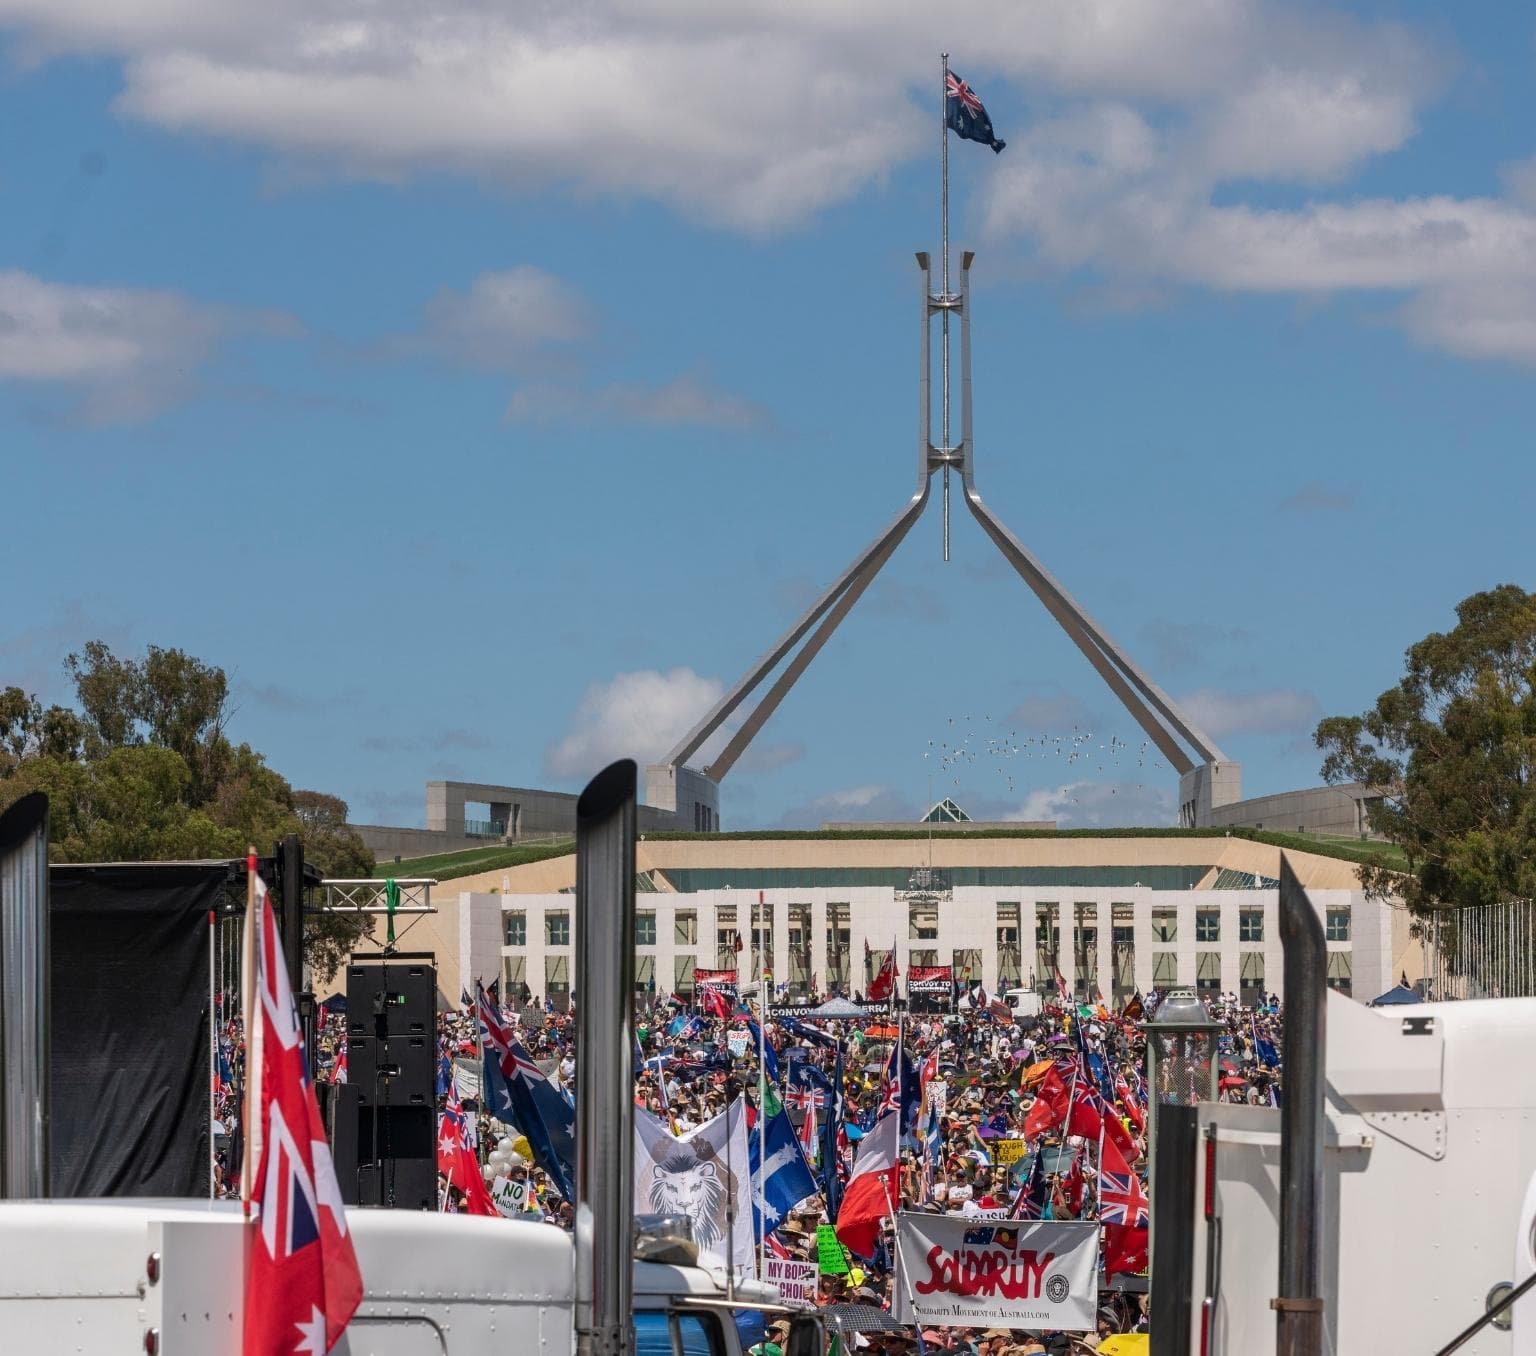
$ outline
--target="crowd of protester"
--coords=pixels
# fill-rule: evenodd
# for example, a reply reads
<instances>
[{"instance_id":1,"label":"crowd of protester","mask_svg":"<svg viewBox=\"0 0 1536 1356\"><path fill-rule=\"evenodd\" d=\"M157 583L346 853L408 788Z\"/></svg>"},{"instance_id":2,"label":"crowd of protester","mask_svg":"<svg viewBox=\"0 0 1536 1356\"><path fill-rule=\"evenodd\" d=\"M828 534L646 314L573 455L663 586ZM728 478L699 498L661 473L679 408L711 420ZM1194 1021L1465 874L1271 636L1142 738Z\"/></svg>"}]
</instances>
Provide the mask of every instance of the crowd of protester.
<instances>
[{"instance_id":1,"label":"crowd of protester","mask_svg":"<svg viewBox=\"0 0 1536 1356\"><path fill-rule=\"evenodd\" d=\"M769 1085L770 1113L781 1101L793 1118L837 1116L834 1172L847 1176L860 1139L889 1097L897 1032L911 1066L924 1072L924 1125L904 1139L899 1177L900 1208L937 1214L1099 1220L1099 1141L1074 1132L1072 1119L1041 1105L1074 1074L1105 1089L1098 1103L1132 1170L1145 1182L1145 1018L1155 1013L1156 993L1112 1011L1101 1003L1047 1000L1039 1014L1024 1017L983 996L955 1011L866 1016L860 1020L810 1023L770 1016L758 1031L755 1011L736 1003L709 1016L681 997L645 1004L637 1014L638 1069L634 1100L681 1136L720 1115L739 1096L758 1114L758 1039L770 1046L778 1079ZM469 1005L439 1016L439 1112L460 1108L484 1177L521 1183L518 1214L569 1228L573 1209L523 1133L478 1104L482 1031ZM954 1327L863 1334L851 1343L877 1353L933 1348L959 1356L1008 1356L1095 1348L1113 1334L1146 1331L1144 1260L1133 1237L1114 1259L1106 1249L1096 1333L1075 1335ZM1247 1005L1231 994L1210 996L1206 1009L1218 1023L1219 1095L1227 1100L1276 1105L1281 1094L1281 1007L1274 997ZM497 1004L496 1011L553 1087L574 1098L575 1017L536 1002ZM892 1307L894 1240L887 1229L870 1258L846 1253L847 1273L819 1276L817 1304ZM792 1209L771 1235L774 1256L817 1261L817 1226L836 1222L822 1191ZM316 1079L330 1091L347 1077L346 1014L322 1009L315 1040ZM216 1118L228 1125L237 1117L241 1044L236 1020L222 1032ZM466 1209L478 1190L439 1176L441 1208ZM842 1073L834 1107L807 1105L805 1067L829 1088ZM778 1334L769 1329L753 1349L757 1356L780 1356ZM1022 1149L1004 1155L1000 1142L1022 1142ZM239 1165L228 1162L232 1190Z\"/></svg>"}]
</instances>

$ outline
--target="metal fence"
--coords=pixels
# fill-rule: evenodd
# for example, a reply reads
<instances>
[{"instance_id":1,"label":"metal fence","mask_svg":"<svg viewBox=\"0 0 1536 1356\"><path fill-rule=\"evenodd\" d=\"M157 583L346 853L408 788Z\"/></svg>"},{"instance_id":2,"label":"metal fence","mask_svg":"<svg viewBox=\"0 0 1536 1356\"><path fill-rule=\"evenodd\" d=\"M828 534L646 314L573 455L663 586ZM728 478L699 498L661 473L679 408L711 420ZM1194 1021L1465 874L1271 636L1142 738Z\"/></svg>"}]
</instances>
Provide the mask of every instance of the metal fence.
<instances>
[{"instance_id":1,"label":"metal fence","mask_svg":"<svg viewBox=\"0 0 1536 1356\"><path fill-rule=\"evenodd\" d=\"M1419 921L1421 945L1424 949L1424 995L1431 999L1536 996L1536 901L1522 900L1505 904L1438 911Z\"/></svg>"}]
</instances>

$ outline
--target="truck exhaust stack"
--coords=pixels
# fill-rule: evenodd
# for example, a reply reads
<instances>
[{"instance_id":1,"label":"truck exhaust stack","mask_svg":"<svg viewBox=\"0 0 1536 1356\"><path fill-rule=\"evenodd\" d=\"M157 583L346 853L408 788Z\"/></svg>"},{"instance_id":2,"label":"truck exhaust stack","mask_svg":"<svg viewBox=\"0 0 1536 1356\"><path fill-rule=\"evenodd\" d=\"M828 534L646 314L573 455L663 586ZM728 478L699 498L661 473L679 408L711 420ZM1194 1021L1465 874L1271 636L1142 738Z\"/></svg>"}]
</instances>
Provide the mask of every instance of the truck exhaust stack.
<instances>
[{"instance_id":1,"label":"truck exhaust stack","mask_svg":"<svg viewBox=\"0 0 1536 1356\"><path fill-rule=\"evenodd\" d=\"M633 1299L632 1232L633 1228L634 940L634 899L637 769L633 760L619 760L594 777L578 798L576 871L577 1143L575 1222L575 1320L577 1356L631 1356Z\"/></svg>"},{"instance_id":2,"label":"truck exhaust stack","mask_svg":"<svg viewBox=\"0 0 1536 1356\"><path fill-rule=\"evenodd\" d=\"M49 1047L48 802L42 792L25 795L0 816L0 1198L43 1198L49 1195Z\"/></svg>"},{"instance_id":3,"label":"truck exhaust stack","mask_svg":"<svg viewBox=\"0 0 1536 1356\"><path fill-rule=\"evenodd\" d=\"M1321 1356L1324 1325L1321 1270L1327 950L1321 923L1287 856L1282 852L1279 893L1279 925L1284 957L1284 1005L1283 1060L1285 1092L1281 1114L1280 1173L1279 1294L1270 1304L1277 1312L1277 1356Z\"/></svg>"}]
</instances>

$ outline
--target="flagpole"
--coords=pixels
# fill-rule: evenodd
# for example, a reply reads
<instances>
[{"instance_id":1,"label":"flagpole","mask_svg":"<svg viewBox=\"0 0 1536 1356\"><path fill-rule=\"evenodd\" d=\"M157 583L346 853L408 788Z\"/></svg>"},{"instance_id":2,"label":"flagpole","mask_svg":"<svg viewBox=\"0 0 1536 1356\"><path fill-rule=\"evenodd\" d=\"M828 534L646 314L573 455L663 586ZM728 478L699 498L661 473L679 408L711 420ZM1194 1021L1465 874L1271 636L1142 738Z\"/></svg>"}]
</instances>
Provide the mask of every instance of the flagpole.
<instances>
[{"instance_id":1,"label":"flagpole","mask_svg":"<svg viewBox=\"0 0 1536 1356\"><path fill-rule=\"evenodd\" d=\"M209 929L209 1055L210 1059L208 1140L209 1144L209 1200L217 1198L217 1147L213 1124L217 1114L217 1089L219 1081L218 1045L216 945L217 941L217 911L211 908L208 913Z\"/></svg>"},{"instance_id":2,"label":"flagpole","mask_svg":"<svg viewBox=\"0 0 1536 1356\"><path fill-rule=\"evenodd\" d=\"M942 440L946 455L942 483L943 510L942 545L944 562L950 560L950 470L947 457L950 446L950 320L948 304L950 290L949 267L949 220L948 127L947 123L949 70L947 51L941 55L942 66L941 87L941 168L942 186L941 205L942 267L942 290L945 304L941 312L942 338Z\"/></svg>"},{"instance_id":3,"label":"flagpole","mask_svg":"<svg viewBox=\"0 0 1536 1356\"><path fill-rule=\"evenodd\" d=\"M244 1088L245 1098L242 1114L243 1149L241 1171L241 1196L245 1218L250 1218L254 1165L259 1150L260 1128L259 1124L261 1071L257 1034L259 1020L256 985L255 930L258 924L255 914L257 859L254 846L249 846L247 858L247 899L242 942L241 1003L246 1049Z\"/></svg>"},{"instance_id":4,"label":"flagpole","mask_svg":"<svg viewBox=\"0 0 1536 1356\"><path fill-rule=\"evenodd\" d=\"M762 892L760 890L758 924L758 992L759 1004L758 1025L759 1047L758 1114L759 1168L766 1205L766 1139L767 1119L766 1096L767 1077L766 1070L766 1036L767 1004L765 985L765 957L768 929L764 928ZM766 1235L767 1230L764 1210L760 1209L758 1235L758 1275L761 1280L765 1273Z\"/></svg>"}]
</instances>

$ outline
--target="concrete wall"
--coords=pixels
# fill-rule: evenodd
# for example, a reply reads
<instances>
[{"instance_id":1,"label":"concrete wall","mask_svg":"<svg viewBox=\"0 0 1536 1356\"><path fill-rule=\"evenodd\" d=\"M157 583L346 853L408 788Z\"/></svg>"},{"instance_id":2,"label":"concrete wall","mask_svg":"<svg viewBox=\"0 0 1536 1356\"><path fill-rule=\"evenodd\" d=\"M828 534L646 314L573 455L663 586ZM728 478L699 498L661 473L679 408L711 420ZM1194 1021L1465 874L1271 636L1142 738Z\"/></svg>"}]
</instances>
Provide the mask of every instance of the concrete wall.
<instances>
[{"instance_id":1,"label":"concrete wall","mask_svg":"<svg viewBox=\"0 0 1536 1356\"><path fill-rule=\"evenodd\" d=\"M481 847L494 840L451 835L436 830L353 824L351 826L380 863L391 861L396 856L408 858Z\"/></svg>"},{"instance_id":2,"label":"concrete wall","mask_svg":"<svg viewBox=\"0 0 1536 1356\"><path fill-rule=\"evenodd\" d=\"M1209 822L1210 826L1262 828L1281 831L1333 834L1352 837L1380 837L1370 832L1366 816L1366 801L1379 793L1354 784L1342 786L1326 786L1259 797L1211 808Z\"/></svg>"},{"instance_id":3,"label":"concrete wall","mask_svg":"<svg viewBox=\"0 0 1536 1356\"><path fill-rule=\"evenodd\" d=\"M646 799L648 806L658 810L672 812L675 817L674 827L682 831L713 832L721 827L719 809L719 785L703 773L688 767L675 769L668 764L655 764L646 769Z\"/></svg>"}]
</instances>

